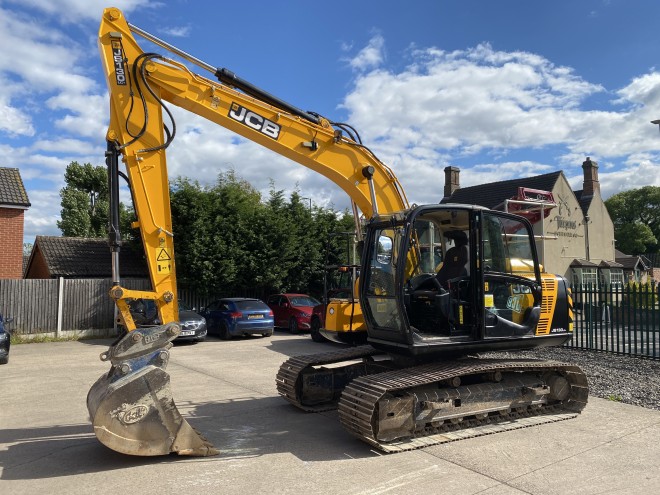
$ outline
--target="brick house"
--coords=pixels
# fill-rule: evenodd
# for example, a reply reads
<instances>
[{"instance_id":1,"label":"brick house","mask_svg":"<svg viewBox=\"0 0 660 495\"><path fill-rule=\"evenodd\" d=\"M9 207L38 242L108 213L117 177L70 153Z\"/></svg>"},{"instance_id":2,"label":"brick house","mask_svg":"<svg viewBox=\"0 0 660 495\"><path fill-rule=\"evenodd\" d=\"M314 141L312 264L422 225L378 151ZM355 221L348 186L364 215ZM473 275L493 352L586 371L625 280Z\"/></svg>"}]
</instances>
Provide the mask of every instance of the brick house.
<instances>
[{"instance_id":1,"label":"brick house","mask_svg":"<svg viewBox=\"0 0 660 495\"><path fill-rule=\"evenodd\" d=\"M443 203L475 204L498 210L516 212L506 208L509 201L518 199L520 190L546 191L551 193L553 205L549 205L533 225L540 260L547 272L562 275L575 285L620 285L625 283L623 267L616 258L614 236L614 226L600 194L600 184L598 180L598 164L587 157L582 165L584 181L582 190L573 191L563 172L558 171L536 176L461 188L459 181L459 169L455 167L445 167L445 185Z\"/></svg>"},{"instance_id":2,"label":"brick house","mask_svg":"<svg viewBox=\"0 0 660 495\"><path fill-rule=\"evenodd\" d=\"M0 279L21 279L23 275L23 248L24 226L24 213L31 206L18 169L14 168L0 168Z\"/></svg>"},{"instance_id":3,"label":"brick house","mask_svg":"<svg viewBox=\"0 0 660 495\"><path fill-rule=\"evenodd\" d=\"M25 279L74 278L112 278L111 254L107 239L48 236L37 236L25 271ZM136 253L125 244L120 252L119 263L121 278L148 278L148 274L142 253Z\"/></svg>"},{"instance_id":4,"label":"brick house","mask_svg":"<svg viewBox=\"0 0 660 495\"><path fill-rule=\"evenodd\" d=\"M654 252L656 253L646 253L645 258L649 260L651 267L651 279L656 282L660 282L660 253Z\"/></svg>"}]
</instances>

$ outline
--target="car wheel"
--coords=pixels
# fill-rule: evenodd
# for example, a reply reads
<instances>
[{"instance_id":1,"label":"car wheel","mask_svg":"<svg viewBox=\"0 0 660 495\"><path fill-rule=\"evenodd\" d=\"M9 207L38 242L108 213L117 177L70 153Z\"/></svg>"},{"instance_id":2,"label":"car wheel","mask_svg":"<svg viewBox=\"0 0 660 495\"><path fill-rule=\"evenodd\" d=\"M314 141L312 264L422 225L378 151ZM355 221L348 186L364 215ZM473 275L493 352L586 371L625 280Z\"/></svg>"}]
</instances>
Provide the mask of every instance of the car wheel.
<instances>
[{"instance_id":1,"label":"car wheel","mask_svg":"<svg viewBox=\"0 0 660 495\"><path fill-rule=\"evenodd\" d=\"M6 357L0 358L0 365L7 364L8 364L8 362L9 356L4 356Z\"/></svg>"},{"instance_id":2,"label":"car wheel","mask_svg":"<svg viewBox=\"0 0 660 495\"><path fill-rule=\"evenodd\" d=\"M231 340L232 336L229 331L229 329L226 323L222 322L220 326L220 338L223 340Z\"/></svg>"},{"instance_id":3,"label":"car wheel","mask_svg":"<svg viewBox=\"0 0 660 495\"><path fill-rule=\"evenodd\" d=\"M311 324L311 329L310 333L313 341L321 343L327 340L320 332L321 323L319 318L313 318Z\"/></svg>"},{"instance_id":4,"label":"car wheel","mask_svg":"<svg viewBox=\"0 0 660 495\"><path fill-rule=\"evenodd\" d=\"M299 333L299 330L297 321L295 318L291 318L289 322L289 330L291 334L295 334L294 335Z\"/></svg>"}]
</instances>

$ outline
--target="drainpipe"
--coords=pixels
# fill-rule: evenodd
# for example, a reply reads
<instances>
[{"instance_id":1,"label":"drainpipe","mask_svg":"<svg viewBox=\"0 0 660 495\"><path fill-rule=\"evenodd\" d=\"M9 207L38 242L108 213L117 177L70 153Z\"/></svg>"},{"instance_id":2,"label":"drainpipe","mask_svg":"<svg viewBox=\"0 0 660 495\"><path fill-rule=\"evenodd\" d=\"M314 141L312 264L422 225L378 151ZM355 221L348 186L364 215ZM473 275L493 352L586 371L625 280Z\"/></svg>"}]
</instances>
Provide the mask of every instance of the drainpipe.
<instances>
[{"instance_id":1,"label":"drainpipe","mask_svg":"<svg viewBox=\"0 0 660 495\"><path fill-rule=\"evenodd\" d=\"M589 230L588 226L590 219L589 215L585 215L584 219L585 233L585 252L586 260L590 262L589 234Z\"/></svg>"}]
</instances>

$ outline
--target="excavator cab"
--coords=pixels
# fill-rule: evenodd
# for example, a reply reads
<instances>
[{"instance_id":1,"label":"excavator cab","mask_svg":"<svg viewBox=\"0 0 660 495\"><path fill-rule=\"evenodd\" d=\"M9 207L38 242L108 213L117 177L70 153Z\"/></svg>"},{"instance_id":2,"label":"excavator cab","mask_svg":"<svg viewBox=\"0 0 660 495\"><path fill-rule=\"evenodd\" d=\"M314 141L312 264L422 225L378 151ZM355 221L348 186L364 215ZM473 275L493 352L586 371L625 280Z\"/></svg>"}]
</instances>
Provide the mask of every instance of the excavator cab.
<instances>
[{"instance_id":1,"label":"excavator cab","mask_svg":"<svg viewBox=\"0 0 660 495\"><path fill-rule=\"evenodd\" d=\"M360 294L364 317L368 328L368 342L377 349L407 355L423 361L444 354L460 354L498 349L518 349L543 345L538 339L544 339L547 345L558 345L570 338L569 326L562 315L566 308L543 308L543 296L544 284L540 272L531 224L521 217L476 206L462 205L431 205L417 207L405 212L375 217L367 229ZM541 321L552 319L554 328L546 336ZM554 320L548 312L554 309L557 314ZM550 276L557 286L557 276Z\"/></svg>"}]
</instances>

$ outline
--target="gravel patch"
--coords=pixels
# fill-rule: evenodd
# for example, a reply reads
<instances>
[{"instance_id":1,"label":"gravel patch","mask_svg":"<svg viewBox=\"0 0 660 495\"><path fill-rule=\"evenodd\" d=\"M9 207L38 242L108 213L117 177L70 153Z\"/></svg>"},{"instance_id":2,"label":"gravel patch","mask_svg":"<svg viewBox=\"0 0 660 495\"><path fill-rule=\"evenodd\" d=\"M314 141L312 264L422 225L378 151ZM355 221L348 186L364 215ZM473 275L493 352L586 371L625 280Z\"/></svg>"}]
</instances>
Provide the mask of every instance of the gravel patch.
<instances>
[{"instance_id":1,"label":"gravel patch","mask_svg":"<svg viewBox=\"0 0 660 495\"><path fill-rule=\"evenodd\" d=\"M660 361L607 353L561 347L549 347L525 351L489 353L480 355L484 357L530 358L561 361L579 366L587 376L589 385L589 394L593 396L634 405L650 409L660 410Z\"/></svg>"}]
</instances>

